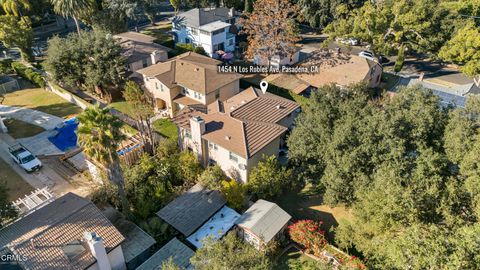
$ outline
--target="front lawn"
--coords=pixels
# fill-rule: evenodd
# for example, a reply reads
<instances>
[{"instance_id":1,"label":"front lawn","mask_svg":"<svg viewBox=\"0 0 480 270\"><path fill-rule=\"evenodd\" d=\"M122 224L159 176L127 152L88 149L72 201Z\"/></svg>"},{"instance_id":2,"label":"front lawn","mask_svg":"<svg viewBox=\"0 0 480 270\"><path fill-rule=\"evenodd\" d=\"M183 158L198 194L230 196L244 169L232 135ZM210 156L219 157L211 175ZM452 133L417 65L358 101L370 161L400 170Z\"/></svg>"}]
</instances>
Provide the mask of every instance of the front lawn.
<instances>
[{"instance_id":1,"label":"front lawn","mask_svg":"<svg viewBox=\"0 0 480 270\"><path fill-rule=\"evenodd\" d=\"M310 219L318 221L323 221L324 225L323 229L325 229L329 240L333 242L333 234L329 230L336 227L343 222L353 220L353 215L351 210L343 206L331 207L323 203L323 198L320 192L314 189L311 185L307 185L301 192L291 190L274 201L287 212L292 215L293 219L299 220L302 219Z\"/></svg>"},{"instance_id":2,"label":"front lawn","mask_svg":"<svg viewBox=\"0 0 480 270\"><path fill-rule=\"evenodd\" d=\"M25 195L30 194L31 191L33 191L33 187L23 180L23 178L18 175L4 160L0 158L0 184L5 184L8 190L7 192L9 200L12 201L24 196Z\"/></svg>"},{"instance_id":3,"label":"front lawn","mask_svg":"<svg viewBox=\"0 0 480 270\"><path fill-rule=\"evenodd\" d=\"M4 123L8 129L8 134L15 139L29 137L34 136L44 131L45 131L45 129L39 126L28 123L20 120L14 119L5 119Z\"/></svg>"},{"instance_id":4,"label":"front lawn","mask_svg":"<svg viewBox=\"0 0 480 270\"><path fill-rule=\"evenodd\" d=\"M26 88L28 89L19 90L9 93L5 94L5 98L2 103L2 105L16 106L20 107L29 108L60 117L67 118L74 116L82 112L81 108L73 104L68 102L62 98L53 93L47 91L41 88Z\"/></svg>"},{"instance_id":5,"label":"front lawn","mask_svg":"<svg viewBox=\"0 0 480 270\"><path fill-rule=\"evenodd\" d=\"M156 38L155 42L159 44L164 46L171 47L173 40L172 35L168 33L168 32L172 30L172 24L168 23L170 24L163 24L155 26L149 27L146 29L141 31L141 33L148 35L149 35Z\"/></svg>"},{"instance_id":6,"label":"front lawn","mask_svg":"<svg viewBox=\"0 0 480 270\"><path fill-rule=\"evenodd\" d=\"M175 139L175 141L178 137L178 133L176 125L169 119L160 119L153 122L153 126L154 130L163 136L163 137Z\"/></svg>"}]
</instances>

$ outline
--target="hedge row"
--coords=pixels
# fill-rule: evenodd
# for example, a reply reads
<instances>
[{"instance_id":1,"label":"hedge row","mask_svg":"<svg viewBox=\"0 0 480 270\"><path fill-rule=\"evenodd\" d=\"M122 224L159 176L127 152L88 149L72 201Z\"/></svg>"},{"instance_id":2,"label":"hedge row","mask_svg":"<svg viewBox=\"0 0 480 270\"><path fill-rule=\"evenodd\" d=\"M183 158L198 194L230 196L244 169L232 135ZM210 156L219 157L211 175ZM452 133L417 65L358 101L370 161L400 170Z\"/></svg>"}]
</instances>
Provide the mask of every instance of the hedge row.
<instances>
[{"instance_id":1,"label":"hedge row","mask_svg":"<svg viewBox=\"0 0 480 270\"><path fill-rule=\"evenodd\" d=\"M14 72L12 68L12 60L10 59L5 59L0 61L0 74L10 74Z\"/></svg>"},{"instance_id":2,"label":"hedge row","mask_svg":"<svg viewBox=\"0 0 480 270\"><path fill-rule=\"evenodd\" d=\"M41 74L26 66L18 62L13 62L11 65L14 71L20 76L26 79L35 85L39 87L43 87L47 86Z\"/></svg>"}]
</instances>

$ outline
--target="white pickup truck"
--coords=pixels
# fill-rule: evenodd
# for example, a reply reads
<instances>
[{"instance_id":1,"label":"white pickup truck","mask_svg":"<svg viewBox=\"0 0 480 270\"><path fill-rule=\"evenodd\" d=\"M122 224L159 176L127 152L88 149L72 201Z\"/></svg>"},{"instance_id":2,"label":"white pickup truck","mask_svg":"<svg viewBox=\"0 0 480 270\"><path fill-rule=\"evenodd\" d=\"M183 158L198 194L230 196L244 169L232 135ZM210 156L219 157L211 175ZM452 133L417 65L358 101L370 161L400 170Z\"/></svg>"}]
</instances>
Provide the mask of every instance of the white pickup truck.
<instances>
[{"instance_id":1,"label":"white pickup truck","mask_svg":"<svg viewBox=\"0 0 480 270\"><path fill-rule=\"evenodd\" d=\"M14 161L20 165L25 171L29 172L33 172L40 169L42 165L41 161L37 158L21 144L16 144L10 147L9 146L9 151L10 155Z\"/></svg>"}]
</instances>

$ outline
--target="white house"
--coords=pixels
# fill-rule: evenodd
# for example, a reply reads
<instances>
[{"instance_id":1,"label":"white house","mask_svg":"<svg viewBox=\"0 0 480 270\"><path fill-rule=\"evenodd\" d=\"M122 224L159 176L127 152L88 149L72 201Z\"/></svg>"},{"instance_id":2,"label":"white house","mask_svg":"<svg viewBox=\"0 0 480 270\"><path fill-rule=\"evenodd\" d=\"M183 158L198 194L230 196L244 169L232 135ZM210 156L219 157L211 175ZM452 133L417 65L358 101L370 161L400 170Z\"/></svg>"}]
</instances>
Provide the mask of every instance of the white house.
<instances>
[{"instance_id":1,"label":"white house","mask_svg":"<svg viewBox=\"0 0 480 270\"><path fill-rule=\"evenodd\" d=\"M232 52L235 50L235 34L231 31L235 32L235 26L236 12L232 9L221 7L222 8L208 9L202 9L196 8L180 14L176 16L172 19L172 32L175 42L191 44L197 47L202 46L209 56L214 57L218 56L217 51Z\"/></svg>"}]
</instances>

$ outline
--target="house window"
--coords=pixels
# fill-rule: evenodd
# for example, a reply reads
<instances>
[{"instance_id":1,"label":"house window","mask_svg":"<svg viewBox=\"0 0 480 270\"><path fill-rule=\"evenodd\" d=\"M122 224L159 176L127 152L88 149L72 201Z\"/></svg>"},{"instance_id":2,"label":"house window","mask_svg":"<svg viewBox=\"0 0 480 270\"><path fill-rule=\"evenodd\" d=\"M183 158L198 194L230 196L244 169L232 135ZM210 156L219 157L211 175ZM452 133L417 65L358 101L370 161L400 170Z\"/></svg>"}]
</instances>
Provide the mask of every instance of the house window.
<instances>
[{"instance_id":1,"label":"house window","mask_svg":"<svg viewBox=\"0 0 480 270\"><path fill-rule=\"evenodd\" d=\"M213 30L212 35L215 35L220 34L225 32L225 29L220 29L218 30L214 31Z\"/></svg>"},{"instance_id":2,"label":"house window","mask_svg":"<svg viewBox=\"0 0 480 270\"><path fill-rule=\"evenodd\" d=\"M230 46L233 45L233 39L229 39L228 43Z\"/></svg>"},{"instance_id":3,"label":"house window","mask_svg":"<svg viewBox=\"0 0 480 270\"><path fill-rule=\"evenodd\" d=\"M229 159L235 162L238 162L238 158L239 159L237 155L231 152L229 152Z\"/></svg>"},{"instance_id":4,"label":"house window","mask_svg":"<svg viewBox=\"0 0 480 270\"><path fill-rule=\"evenodd\" d=\"M160 84L160 89L162 93L164 90L163 84Z\"/></svg>"},{"instance_id":5,"label":"house window","mask_svg":"<svg viewBox=\"0 0 480 270\"><path fill-rule=\"evenodd\" d=\"M188 90L184 87L183 86L182 91L183 94L188 96L189 94Z\"/></svg>"},{"instance_id":6,"label":"house window","mask_svg":"<svg viewBox=\"0 0 480 270\"><path fill-rule=\"evenodd\" d=\"M198 35L198 29L196 28L191 28L191 30L192 34L197 35Z\"/></svg>"},{"instance_id":7,"label":"house window","mask_svg":"<svg viewBox=\"0 0 480 270\"><path fill-rule=\"evenodd\" d=\"M158 90L159 89L158 82L155 82L155 88Z\"/></svg>"},{"instance_id":8,"label":"house window","mask_svg":"<svg viewBox=\"0 0 480 270\"><path fill-rule=\"evenodd\" d=\"M200 30L200 33L206 35L210 35L210 33L209 32L204 30Z\"/></svg>"},{"instance_id":9,"label":"house window","mask_svg":"<svg viewBox=\"0 0 480 270\"><path fill-rule=\"evenodd\" d=\"M185 137L191 139L192 137L191 132L189 130L185 130Z\"/></svg>"},{"instance_id":10,"label":"house window","mask_svg":"<svg viewBox=\"0 0 480 270\"><path fill-rule=\"evenodd\" d=\"M224 43L222 42L223 43L216 44L213 46L213 50L214 52L220 50L224 50Z\"/></svg>"},{"instance_id":11,"label":"house window","mask_svg":"<svg viewBox=\"0 0 480 270\"><path fill-rule=\"evenodd\" d=\"M215 99L219 99L220 97L220 91L218 88L215 93Z\"/></svg>"},{"instance_id":12,"label":"house window","mask_svg":"<svg viewBox=\"0 0 480 270\"><path fill-rule=\"evenodd\" d=\"M144 68L148 66L148 59L143 59L142 62L143 69Z\"/></svg>"},{"instance_id":13,"label":"house window","mask_svg":"<svg viewBox=\"0 0 480 270\"><path fill-rule=\"evenodd\" d=\"M203 95L200 93L194 91L194 98L199 99L201 99Z\"/></svg>"},{"instance_id":14,"label":"house window","mask_svg":"<svg viewBox=\"0 0 480 270\"><path fill-rule=\"evenodd\" d=\"M214 143L210 142L209 143L209 148L213 150L217 150L218 149L218 145Z\"/></svg>"}]
</instances>

